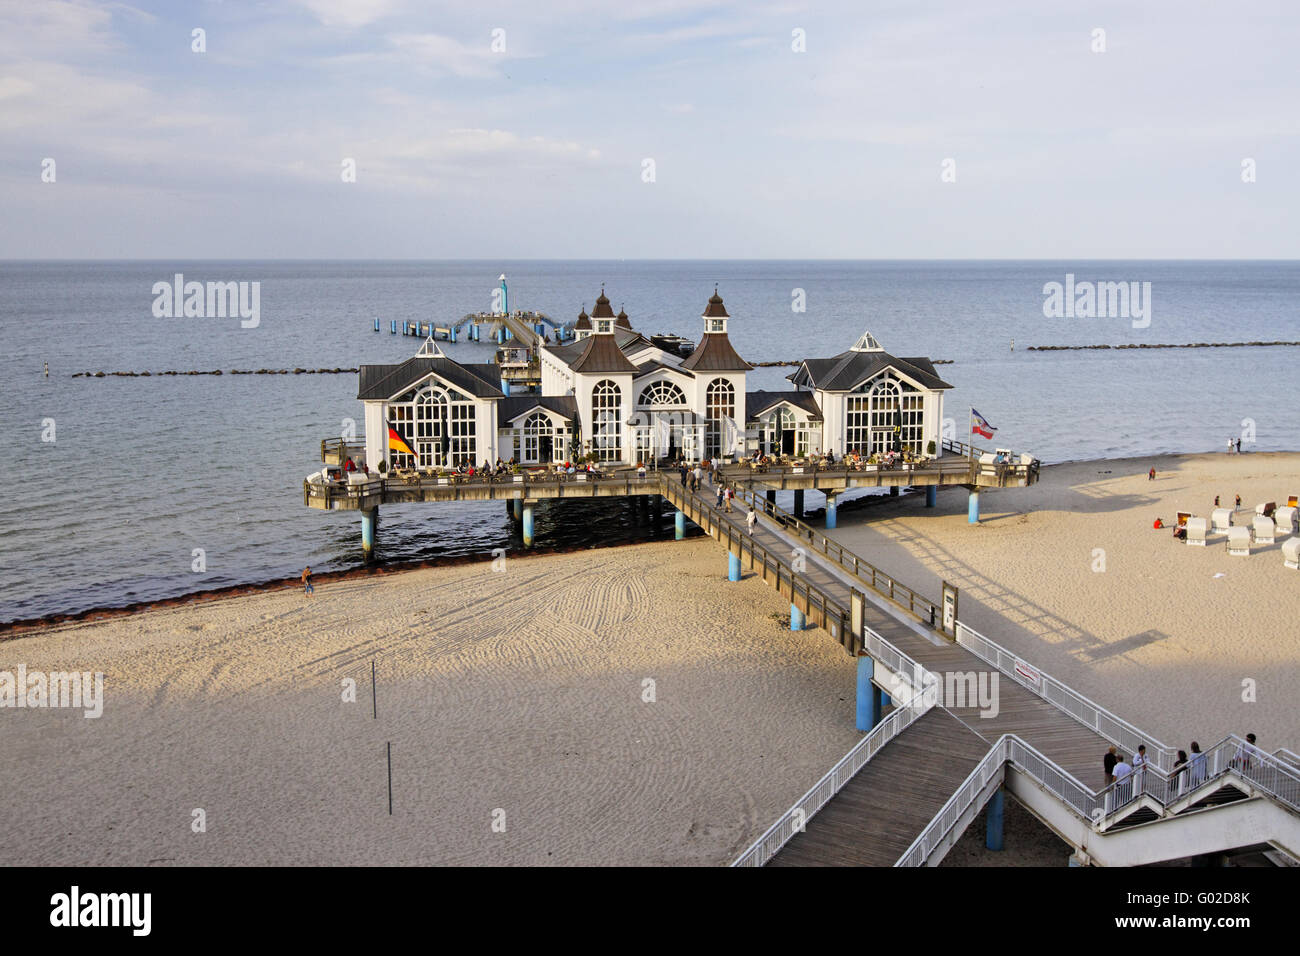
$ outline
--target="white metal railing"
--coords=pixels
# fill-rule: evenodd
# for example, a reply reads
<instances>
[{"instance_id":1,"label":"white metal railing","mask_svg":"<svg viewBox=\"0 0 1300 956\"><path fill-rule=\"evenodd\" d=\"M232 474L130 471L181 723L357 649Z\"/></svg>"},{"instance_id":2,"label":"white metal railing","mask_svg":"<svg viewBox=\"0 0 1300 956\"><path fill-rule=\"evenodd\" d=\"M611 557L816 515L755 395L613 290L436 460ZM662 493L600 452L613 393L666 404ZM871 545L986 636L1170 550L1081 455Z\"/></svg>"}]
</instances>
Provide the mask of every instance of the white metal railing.
<instances>
[{"instance_id":1,"label":"white metal railing","mask_svg":"<svg viewBox=\"0 0 1300 956\"><path fill-rule=\"evenodd\" d=\"M1231 773L1249 784L1253 789L1294 812L1300 812L1300 770L1232 735L1169 774L1153 766L1142 768L1098 792L1093 791L1039 751L1015 735L1003 735L897 861L896 866L925 866L959 821L1009 762L1099 832L1105 832L1115 813L1126 810L1145 795L1164 810L1211 782Z\"/></svg>"},{"instance_id":2,"label":"white metal railing","mask_svg":"<svg viewBox=\"0 0 1300 956\"><path fill-rule=\"evenodd\" d=\"M889 742L934 706L934 694L926 703L924 691L918 690L908 702L899 705L869 732L788 810L732 863L732 867L762 867L795 835L803 830L807 822L823 807ZM890 670L905 676L905 683L909 686L920 677L922 684L926 683L924 669L909 657L891 646L873 631L864 627L863 643L873 658L881 661Z\"/></svg>"},{"instance_id":3,"label":"white metal railing","mask_svg":"<svg viewBox=\"0 0 1300 956\"><path fill-rule=\"evenodd\" d=\"M1167 746L1063 683L1029 664L1021 658L958 620L956 627L956 642L1024 687L1116 745L1127 755L1136 754L1138 746L1146 745L1148 758L1154 766L1167 770L1172 769L1176 756L1176 750Z\"/></svg>"}]
</instances>

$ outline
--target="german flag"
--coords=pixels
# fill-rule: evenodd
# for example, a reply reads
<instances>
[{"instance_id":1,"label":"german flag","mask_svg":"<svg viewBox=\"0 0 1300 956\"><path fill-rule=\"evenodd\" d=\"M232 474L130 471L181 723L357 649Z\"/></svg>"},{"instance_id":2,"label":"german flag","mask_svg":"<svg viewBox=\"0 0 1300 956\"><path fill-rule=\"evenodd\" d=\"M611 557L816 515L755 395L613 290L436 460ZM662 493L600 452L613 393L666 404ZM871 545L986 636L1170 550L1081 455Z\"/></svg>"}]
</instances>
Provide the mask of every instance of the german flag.
<instances>
[{"instance_id":1,"label":"german flag","mask_svg":"<svg viewBox=\"0 0 1300 956\"><path fill-rule=\"evenodd\" d=\"M390 425L388 428L388 435L389 447L391 452L403 453L415 457L415 453L408 444L401 436L396 429Z\"/></svg>"}]
</instances>

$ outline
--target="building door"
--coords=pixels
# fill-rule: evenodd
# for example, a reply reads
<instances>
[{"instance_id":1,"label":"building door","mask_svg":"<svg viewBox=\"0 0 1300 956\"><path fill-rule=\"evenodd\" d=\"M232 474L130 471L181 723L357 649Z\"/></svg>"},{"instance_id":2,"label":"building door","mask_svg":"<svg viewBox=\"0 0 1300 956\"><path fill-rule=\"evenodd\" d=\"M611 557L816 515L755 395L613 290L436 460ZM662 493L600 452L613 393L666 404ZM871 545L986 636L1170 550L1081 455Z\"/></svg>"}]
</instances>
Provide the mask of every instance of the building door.
<instances>
[{"instance_id":1,"label":"building door","mask_svg":"<svg viewBox=\"0 0 1300 956\"><path fill-rule=\"evenodd\" d=\"M550 434L541 434L539 441L539 458L541 463L549 463L554 460L553 449L553 436Z\"/></svg>"},{"instance_id":2,"label":"building door","mask_svg":"<svg viewBox=\"0 0 1300 956\"><path fill-rule=\"evenodd\" d=\"M786 429L781 432L781 455L792 456L795 451L795 438L796 434L793 429Z\"/></svg>"}]
</instances>

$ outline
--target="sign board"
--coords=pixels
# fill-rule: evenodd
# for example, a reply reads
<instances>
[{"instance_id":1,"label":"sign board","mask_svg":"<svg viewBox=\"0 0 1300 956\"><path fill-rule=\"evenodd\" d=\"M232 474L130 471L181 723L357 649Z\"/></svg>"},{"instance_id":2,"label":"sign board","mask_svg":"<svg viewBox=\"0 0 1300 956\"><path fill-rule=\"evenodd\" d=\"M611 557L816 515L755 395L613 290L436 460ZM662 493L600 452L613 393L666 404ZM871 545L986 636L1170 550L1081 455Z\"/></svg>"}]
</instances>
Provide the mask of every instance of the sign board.
<instances>
[{"instance_id":1,"label":"sign board","mask_svg":"<svg viewBox=\"0 0 1300 956\"><path fill-rule=\"evenodd\" d=\"M1040 688L1042 675L1024 661L1017 659L1014 666L1015 674L1025 682L1029 684L1036 690Z\"/></svg>"},{"instance_id":2,"label":"sign board","mask_svg":"<svg viewBox=\"0 0 1300 956\"><path fill-rule=\"evenodd\" d=\"M942 601L943 615L942 628L943 632L954 639L956 638L956 624L958 612L958 588L945 581L942 586Z\"/></svg>"}]
</instances>

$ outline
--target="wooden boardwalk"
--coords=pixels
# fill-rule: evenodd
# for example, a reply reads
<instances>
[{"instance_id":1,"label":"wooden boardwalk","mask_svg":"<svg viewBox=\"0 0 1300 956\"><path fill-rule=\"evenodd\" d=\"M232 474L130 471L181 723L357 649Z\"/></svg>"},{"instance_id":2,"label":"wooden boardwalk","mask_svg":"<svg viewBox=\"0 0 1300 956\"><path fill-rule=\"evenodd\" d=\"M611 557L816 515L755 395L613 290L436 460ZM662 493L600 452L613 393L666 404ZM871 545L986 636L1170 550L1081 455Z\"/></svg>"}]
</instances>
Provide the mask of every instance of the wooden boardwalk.
<instances>
[{"instance_id":1,"label":"wooden boardwalk","mask_svg":"<svg viewBox=\"0 0 1300 956\"><path fill-rule=\"evenodd\" d=\"M964 780L985 755L989 745L949 713L936 708L921 717L862 768L829 803L806 823L805 833L795 835L767 865L771 866L892 866L938 812L959 783Z\"/></svg>"},{"instance_id":2,"label":"wooden boardwalk","mask_svg":"<svg viewBox=\"0 0 1300 956\"><path fill-rule=\"evenodd\" d=\"M942 697L936 710L944 715L926 723L925 742L915 744L913 764L930 760L934 737L946 738L938 752L967 753L973 745L980 749L974 761L935 761L923 779L925 788L933 793L933 810L937 812L1001 735L1015 733L1088 787L1099 790L1103 785L1102 758L1111 743L952 641L921 626L904 622L875 602L884 602L850 573L806 545L769 518L760 515L753 538L772 554L792 555L796 548L803 552L806 569L800 576L847 608L851 588L867 593L864 624L941 679L948 674L973 674L991 689L996 679L996 712L983 713L975 700L967 700L964 707ZM848 844L859 842L859 832L895 833L902 843L891 865L933 816L933 812L913 829L910 822L919 807L916 794L905 788L868 785L876 776L863 776L899 747L904 746L923 723L917 721L859 773L864 785L847 787L808 822L808 837L814 822L829 814L817 846L828 848L838 841ZM737 500L731 514L721 513L717 518L744 532L747 505ZM824 865L857 858L851 851L825 849ZM841 800L852 809L853 825L836 808ZM812 850L802 850L798 859L812 865ZM711 489L705 488L693 497L700 501Z\"/></svg>"}]
</instances>

